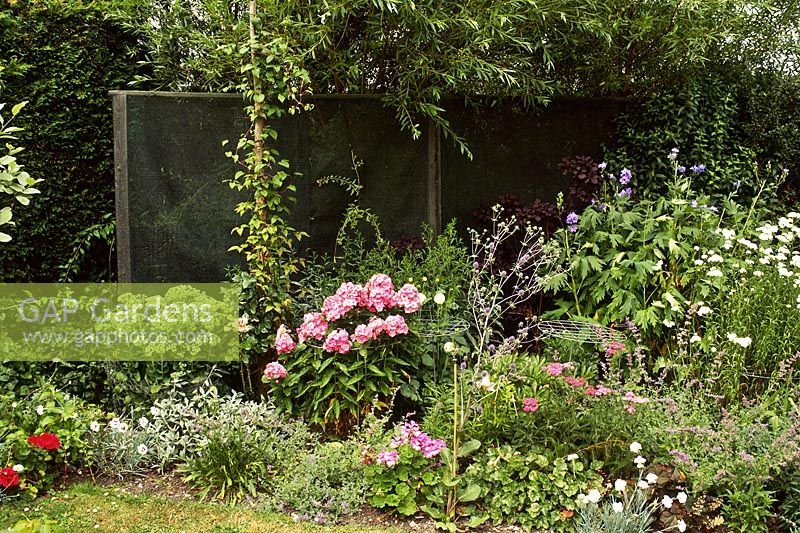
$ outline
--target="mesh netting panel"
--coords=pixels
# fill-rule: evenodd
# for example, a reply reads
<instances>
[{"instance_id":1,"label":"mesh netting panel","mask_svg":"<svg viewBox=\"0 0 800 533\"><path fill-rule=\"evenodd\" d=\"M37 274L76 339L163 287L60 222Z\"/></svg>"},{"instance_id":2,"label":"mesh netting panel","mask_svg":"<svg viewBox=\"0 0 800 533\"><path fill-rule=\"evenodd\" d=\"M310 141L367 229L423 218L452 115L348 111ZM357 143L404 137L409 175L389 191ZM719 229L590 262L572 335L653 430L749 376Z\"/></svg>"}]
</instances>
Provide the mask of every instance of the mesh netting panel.
<instances>
[{"instance_id":1,"label":"mesh netting panel","mask_svg":"<svg viewBox=\"0 0 800 533\"><path fill-rule=\"evenodd\" d=\"M229 232L240 222L233 208L242 197L223 183L237 171L224 152L233 148L247 123L242 112L242 101L238 97L148 94L126 94L127 107L127 175L129 235L129 254L120 261L129 261L130 281L173 282L217 281L224 279L226 266L242 261L239 255L225 250L240 241ZM416 142L398 130L392 114L376 99L337 99L319 98L312 112L286 117L274 125L279 132L276 148L303 176L292 181L297 187L290 220L293 226L311 235L302 245L320 251L332 250L343 211L350 199L338 185L316 186L316 179L333 174L353 177L351 151L365 162L359 171L364 187L361 205L373 209L383 222L386 237L391 238L417 233L426 213L426 147L423 141ZM231 140L227 147L221 146L224 139Z\"/></svg>"},{"instance_id":2,"label":"mesh netting panel","mask_svg":"<svg viewBox=\"0 0 800 533\"><path fill-rule=\"evenodd\" d=\"M455 218L464 223L474 223L473 213L479 206L489 206L496 202L498 195L511 194L526 202L537 199L553 201L558 192L567 188L568 180L557 167L562 158L580 155L601 156L601 144L607 140L613 118L619 112L620 104L605 100L557 100L536 114L519 106L507 104L476 109L455 105L447 105L447 115L453 126L466 140L473 154L473 159L469 160L447 141L442 141L442 218L445 222Z\"/></svg>"},{"instance_id":3,"label":"mesh netting panel","mask_svg":"<svg viewBox=\"0 0 800 533\"><path fill-rule=\"evenodd\" d=\"M372 209L381 219L385 238L419 235L420 225L439 209L444 223L456 217L463 226L472 223L471 214L480 206L492 204L500 194L513 194L524 200L551 199L568 184L557 168L561 158L576 155L598 155L620 104L591 100L555 102L541 113L529 112L511 104L476 110L450 103L446 114L456 130L466 138L475 159L464 158L447 138L439 142L441 168L428 164L429 131L423 122L423 135L417 142L400 130L392 110L384 108L380 99L363 97L313 97L315 110L275 121L279 136L275 146L302 177L291 180L298 187L289 219L293 226L310 234L302 248L331 252L345 207L351 200L340 186L316 186L317 179L330 175L353 176L351 153L364 162L359 171L364 188L360 206ZM224 184L237 170L224 151L234 149L241 132L247 127L242 100L237 96L125 92L116 94L117 112L124 112L124 121L117 117L117 127L123 124L125 142L117 141L118 178L128 197L117 205L120 224L120 279L138 282L212 282L224 279L226 266L242 262L238 254L226 251L240 240L230 232L240 221L233 208L243 198ZM434 173L439 172L440 194L428 201L428 190L436 191Z\"/></svg>"}]
</instances>

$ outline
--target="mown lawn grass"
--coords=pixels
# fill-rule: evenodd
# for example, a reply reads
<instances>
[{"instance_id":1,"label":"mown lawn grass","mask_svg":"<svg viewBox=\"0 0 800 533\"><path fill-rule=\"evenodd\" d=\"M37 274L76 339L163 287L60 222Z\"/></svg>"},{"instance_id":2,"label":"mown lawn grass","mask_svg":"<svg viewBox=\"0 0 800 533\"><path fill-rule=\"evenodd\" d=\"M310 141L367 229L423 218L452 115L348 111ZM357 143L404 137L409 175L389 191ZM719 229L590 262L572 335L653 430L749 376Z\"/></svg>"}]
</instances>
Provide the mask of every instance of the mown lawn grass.
<instances>
[{"instance_id":1,"label":"mown lawn grass","mask_svg":"<svg viewBox=\"0 0 800 533\"><path fill-rule=\"evenodd\" d=\"M234 507L213 503L166 498L162 496L129 494L116 487L106 487L83 483L74 485L63 491L32 501L12 499L0 504L0 532L21 522L37 523L48 522L56 527L56 531L67 533L103 532L116 533L206 533L297 533L320 532L347 533L397 533L397 529L363 526L321 526L304 523L296 523L288 516L262 512L245 507ZM21 531L30 531L22 527Z\"/></svg>"}]
</instances>

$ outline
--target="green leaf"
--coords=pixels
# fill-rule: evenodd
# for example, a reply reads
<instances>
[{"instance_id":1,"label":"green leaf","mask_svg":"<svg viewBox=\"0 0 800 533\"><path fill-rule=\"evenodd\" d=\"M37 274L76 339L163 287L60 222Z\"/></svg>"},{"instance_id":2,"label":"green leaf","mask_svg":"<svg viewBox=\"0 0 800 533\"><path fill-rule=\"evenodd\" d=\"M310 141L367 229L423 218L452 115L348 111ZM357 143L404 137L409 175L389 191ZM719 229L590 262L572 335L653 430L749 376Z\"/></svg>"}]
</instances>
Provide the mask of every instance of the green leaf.
<instances>
[{"instance_id":1,"label":"green leaf","mask_svg":"<svg viewBox=\"0 0 800 533\"><path fill-rule=\"evenodd\" d=\"M463 457L467 457L479 449L481 445L481 442L475 439L473 439L464 443L459 447L458 454L459 458Z\"/></svg>"},{"instance_id":2,"label":"green leaf","mask_svg":"<svg viewBox=\"0 0 800 533\"><path fill-rule=\"evenodd\" d=\"M16 116L28 102L29 101L24 101L17 104L12 107L12 116Z\"/></svg>"},{"instance_id":3,"label":"green leaf","mask_svg":"<svg viewBox=\"0 0 800 533\"><path fill-rule=\"evenodd\" d=\"M477 500L480 496L481 492L480 486L474 483L470 483L465 487L457 492L457 497L460 502L469 502Z\"/></svg>"}]
</instances>

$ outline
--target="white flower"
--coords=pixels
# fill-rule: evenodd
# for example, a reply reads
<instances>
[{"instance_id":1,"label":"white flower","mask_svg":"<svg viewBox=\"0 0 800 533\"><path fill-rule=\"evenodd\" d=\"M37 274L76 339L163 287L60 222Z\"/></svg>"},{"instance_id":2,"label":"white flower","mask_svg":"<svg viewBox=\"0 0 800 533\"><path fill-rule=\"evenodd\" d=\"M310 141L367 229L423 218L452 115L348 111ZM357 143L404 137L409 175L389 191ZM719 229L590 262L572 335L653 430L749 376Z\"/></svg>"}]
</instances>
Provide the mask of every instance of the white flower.
<instances>
[{"instance_id":1,"label":"white flower","mask_svg":"<svg viewBox=\"0 0 800 533\"><path fill-rule=\"evenodd\" d=\"M13 472L20 473L24 471L24 466L21 464L17 464L12 467Z\"/></svg>"},{"instance_id":2,"label":"white flower","mask_svg":"<svg viewBox=\"0 0 800 533\"><path fill-rule=\"evenodd\" d=\"M702 266L704 263L704 261L700 259L695 259L694 262L694 264L698 266Z\"/></svg>"},{"instance_id":3,"label":"white flower","mask_svg":"<svg viewBox=\"0 0 800 533\"><path fill-rule=\"evenodd\" d=\"M716 267L712 267L706 274L710 277L722 277L723 275L722 271Z\"/></svg>"},{"instance_id":4,"label":"white flower","mask_svg":"<svg viewBox=\"0 0 800 533\"><path fill-rule=\"evenodd\" d=\"M100 431L100 426L99 422L95 421L92 421L90 424L90 429L91 431L96 433Z\"/></svg>"},{"instance_id":5,"label":"white flower","mask_svg":"<svg viewBox=\"0 0 800 533\"><path fill-rule=\"evenodd\" d=\"M141 443L137 448L137 450L140 455L146 455L148 452L148 448L145 444Z\"/></svg>"},{"instance_id":6,"label":"white flower","mask_svg":"<svg viewBox=\"0 0 800 533\"><path fill-rule=\"evenodd\" d=\"M615 513L620 513L624 510L623 504L622 502L615 502L611 505Z\"/></svg>"},{"instance_id":7,"label":"white flower","mask_svg":"<svg viewBox=\"0 0 800 533\"><path fill-rule=\"evenodd\" d=\"M478 385L482 389L489 392L493 392L495 389L495 385L491 382L490 377L486 372L482 377Z\"/></svg>"},{"instance_id":8,"label":"white flower","mask_svg":"<svg viewBox=\"0 0 800 533\"><path fill-rule=\"evenodd\" d=\"M676 495L676 497L677 501L682 504L685 504L688 498L686 493L682 491Z\"/></svg>"},{"instance_id":9,"label":"white flower","mask_svg":"<svg viewBox=\"0 0 800 533\"><path fill-rule=\"evenodd\" d=\"M677 523L677 527L680 532L685 532L687 527L687 526L684 520L679 520Z\"/></svg>"},{"instance_id":10,"label":"white flower","mask_svg":"<svg viewBox=\"0 0 800 533\"><path fill-rule=\"evenodd\" d=\"M128 424L124 422L120 422L118 426L117 431L120 433L125 433L127 432L129 428Z\"/></svg>"},{"instance_id":11,"label":"white flower","mask_svg":"<svg viewBox=\"0 0 800 533\"><path fill-rule=\"evenodd\" d=\"M701 306L698 310L697 314L700 316L703 316L707 314L711 313L711 308L707 306Z\"/></svg>"},{"instance_id":12,"label":"white flower","mask_svg":"<svg viewBox=\"0 0 800 533\"><path fill-rule=\"evenodd\" d=\"M700 342L702 339L699 335L695 334L690 338L689 342L692 344Z\"/></svg>"},{"instance_id":13,"label":"white flower","mask_svg":"<svg viewBox=\"0 0 800 533\"><path fill-rule=\"evenodd\" d=\"M420 304L424 304L424 302L428 299L426 295L422 293L419 293L419 298Z\"/></svg>"},{"instance_id":14,"label":"white flower","mask_svg":"<svg viewBox=\"0 0 800 533\"><path fill-rule=\"evenodd\" d=\"M639 469L643 469L646 462L645 458L641 456L637 456L633 461Z\"/></svg>"},{"instance_id":15,"label":"white flower","mask_svg":"<svg viewBox=\"0 0 800 533\"><path fill-rule=\"evenodd\" d=\"M586 499L590 502L595 504L599 502L601 498L601 496L600 492L596 489L591 489L588 493L586 497Z\"/></svg>"},{"instance_id":16,"label":"white flower","mask_svg":"<svg viewBox=\"0 0 800 533\"><path fill-rule=\"evenodd\" d=\"M627 484L626 480L622 479L617 479L614 484L614 489L620 492L624 492L627 488Z\"/></svg>"},{"instance_id":17,"label":"white flower","mask_svg":"<svg viewBox=\"0 0 800 533\"><path fill-rule=\"evenodd\" d=\"M154 406L153 405L150 409L150 414L155 417L159 415L160 414L160 410L158 407Z\"/></svg>"},{"instance_id":18,"label":"white flower","mask_svg":"<svg viewBox=\"0 0 800 533\"><path fill-rule=\"evenodd\" d=\"M715 253L708 258L708 261L714 263L720 263L724 261L723 257L720 255Z\"/></svg>"},{"instance_id":19,"label":"white flower","mask_svg":"<svg viewBox=\"0 0 800 533\"><path fill-rule=\"evenodd\" d=\"M578 504L581 505L585 505L588 501L587 497L583 493L579 493L576 498Z\"/></svg>"},{"instance_id":20,"label":"white flower","mask_svg":"<svg viewBox=\"0 0 800 533\"><path fill-rule=\"evenodd\" d=\"M637 487L643 490L645 490L649 489L650 485L649 484L646 480L639 480L637 483Z\"/></svg>"},{"instance_id":21,"label":"white flower","mask_svg":"<svg viewBox=\"0 0 800 533\"><path fill-rule=\"evenodd\" d=\"M653 271L660 271L663 267L663 260L660 260L652 267Z\"/></svg>"},{"instance_id":22,"label":"white flower","mask_svg":"<svg viewBox=\"0 0 800 533\"><path fill-rule=\"evenodd\" d=\"M763 272L760 270L755 270L754 272L753 270L753 275L757 277L759 277L763 276Z\"/></svg>"},{"instance_id":23,"label":"white flower","mask_svg":"<svg viewBox=\"0 0 800 533\"><path fill-rule=\"evenodd\" d=\"M642 445L638 442L635 441L630 444L629 448L632 453L639 453L642 449Z\"/></svg>"},{"instance_id":24,"label":"white flower","mask_svg":"<svg viewBox=\"0 0 800 533\"><path fill-rule=\"evenodd\" d=\"M648 473L645 478L648 483L652 484L656 484L658 480L658 476L656 474L652 473Z\"/></svg>"},{"instance_id":25,"label":"white flower","mask_svg":"<svg viewBox=\"0 0 800 533\"><path fill-rule=\"evenodd\" d=\"M735 333L731 332L730 331L727 335L727 339L732 342L735 342L738 337Z\"/></svg>"},{"instance_id":26,"label":"white flower","mask_svg":"<svg viewBox=\"0 0 800 533\"><path fill-rule=\"evenodd\" d=\"M668 319L664 319L662 324L668 328L674 327L675 324L674 321Z\"/></svg>"},{"instance_id":27,"label":"white flower","mask_svg":"<svg viewBox=\"0 0 800 533\"><path fill-rule=\"evenodd\" d=\"M148 427L150 422L149 421L146 417L141 417L138 421L139 426L143 429L145 429Z\"/></svg>"},{"instance_id":28,"label":"white flower","mask_svg":"<svg viewBox=\"0 0 800 533\"><path fill-rule=\"evenodd\" d=\"M446 299L446 297L444 293L440 291L435 294L435 295L433 299L434 301L437 305L441 305L445 303Z\"/></svg>"},{"instance_id":29,"label":"white flower","mask_svg":"<svg viewBox=\"0 0 800 533\"><path fill-rule=\"evenodd\" d=\"M578 460L579 457L578 454L573 453L571 454L570 454L566 457L567 461L573 461Z\"/></svg>"},{"instance_id":30,"label":"white flower","mask_svg":"<svg viewBox=\"0 0 800 533\"><path fill-rule=\"evenodd\" d=\"M109 423L109 427L113 430L119 430L121 423L120 419L118 418L113 418Z\"/></svg>"},{"instance_id":31,"label":"white flower","mask_svg":"<svg viewBox=\"0 0 800 533\"><path fill-rule=\"evenodd\" d=\"M444 344L443 348L446 354L447 353L452 353L456 351L456 347L454 343L450 341L449 341Z\"/></svg>"},{"instance_id":32,"label":"white flower","mask_svg":"<svg viewBox=\"0 0 800 533\"><path fill-rule=\"evenodd\" d=\"M742 338L737 338L735 342L739 345L744 348L747 348L752 343L752 339L749 337L744 337Z\"/></svg>"},{"instance_id":33,"label":"white flower","mask_svg":"<svg viewBox=\"0 0 800 533\"><path fill-rule=\"evenodd\" d=\"M35 410L37 414L37 415L42 416L44 413L44 406L42 405L38 405Z\"/></svg>"},{"instance_id":34,"label":"white flower","mask_svg":"<svg viewBox=\"0 0 800 533\"><path fill-rule=\"evenodd\" d=\"M662 500L662 505L667 509L671 508L673 504L673 499L667 495L664 495L664 496Z\"/></svg>"}]
</instances>

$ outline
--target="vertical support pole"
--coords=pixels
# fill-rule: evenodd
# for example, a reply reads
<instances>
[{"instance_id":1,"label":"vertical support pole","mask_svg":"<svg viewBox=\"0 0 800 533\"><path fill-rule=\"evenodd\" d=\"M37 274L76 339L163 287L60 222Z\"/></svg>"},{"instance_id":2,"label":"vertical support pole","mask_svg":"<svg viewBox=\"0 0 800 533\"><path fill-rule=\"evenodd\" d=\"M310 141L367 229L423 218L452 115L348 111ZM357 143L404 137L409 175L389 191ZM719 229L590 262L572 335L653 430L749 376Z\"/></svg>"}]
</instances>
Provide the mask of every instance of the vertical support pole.
<instances>
[{"instance_id":1,"label":"vertical support pole","mask_svg":"<svg viewBox=\"0 0 800 533\"><path fill-rule=\"evenodd\" d=\"M427 222L432 229L435 235L440 234L442 229L441 216L441 133L432 120L428 120L427 149Z\"/></svg>"},{"instance_id":2,"label":"vertical support pole","mask_svg":"<svg viewBox=\"0 0 800 533\"><path fill-rule=\"evenodd\" d=\"M113 115L114 145L115 179L115 205L116 227L117 269L117 281L123 283L132 283L129 206L128 171L127 122L127 97L123 92L111 91Z\"/></svg>"}]
</instances>

